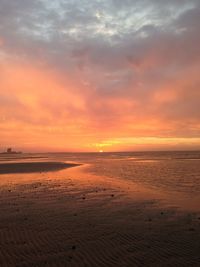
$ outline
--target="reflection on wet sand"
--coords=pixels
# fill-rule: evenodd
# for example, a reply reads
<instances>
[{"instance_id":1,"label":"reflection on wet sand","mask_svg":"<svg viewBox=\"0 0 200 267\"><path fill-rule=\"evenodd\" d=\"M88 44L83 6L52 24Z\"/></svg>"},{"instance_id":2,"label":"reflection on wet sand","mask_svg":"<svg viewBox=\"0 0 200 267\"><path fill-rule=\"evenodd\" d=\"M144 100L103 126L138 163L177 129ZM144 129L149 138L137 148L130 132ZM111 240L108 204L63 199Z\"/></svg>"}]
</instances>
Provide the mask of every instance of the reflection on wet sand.
<instances>
[{"instance_id":1,"label":"reflection on wet sand","mask_svg":"<svg viewBox=\"0 0 200 267\"><path fill-rule=\"evenodd\" d=\"M87 266L91 267L96 266L195 266L199 264L200 212L199 206L185 206L184 199L189 203L188 196L184 190L178 192L166 190L169 187L150 187L147 183L143 183L129 179L127 175L134 174L128 163L125 176L124 166L118 163L119 169L112 161L109 168L106 162L99 161L95 163L88 162L84 165L52 172L17 174L6 174L0 175L0 218L0 227L1 231L0 240L1 247L0 260L0 266ZM121 167L125 178L118 174ZM118 172L117 176L114 172L114 168Z\"/></svg>"}]
</instances>

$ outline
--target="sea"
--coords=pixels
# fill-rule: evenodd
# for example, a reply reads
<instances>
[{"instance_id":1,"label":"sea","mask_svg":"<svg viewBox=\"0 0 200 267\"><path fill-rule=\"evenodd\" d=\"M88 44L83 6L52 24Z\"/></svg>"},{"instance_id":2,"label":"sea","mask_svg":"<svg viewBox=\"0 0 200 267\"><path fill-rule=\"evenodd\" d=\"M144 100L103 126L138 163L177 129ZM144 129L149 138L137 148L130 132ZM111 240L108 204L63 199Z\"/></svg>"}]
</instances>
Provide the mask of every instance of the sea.
<instances>
[{"instance_id":1,"label":"sea","mask_svg":"<svg viewBox=\"0 0 200 267\"><path fill-rule=\"evenodd\" d=\"M153 191L165 194L165 197L173 203L183 208L186 207L200 211L200 151L155 151L153 152L108 152L98 153L56 153L14 154L10 155L4 154L0 154L0 163L11 162L38 162L42 161L65 162L71 162L78 163L82 165L87 165L87 171L92 174L105 177L129 181L131 183L136 184Z\"/></svg>"}]
</instances>

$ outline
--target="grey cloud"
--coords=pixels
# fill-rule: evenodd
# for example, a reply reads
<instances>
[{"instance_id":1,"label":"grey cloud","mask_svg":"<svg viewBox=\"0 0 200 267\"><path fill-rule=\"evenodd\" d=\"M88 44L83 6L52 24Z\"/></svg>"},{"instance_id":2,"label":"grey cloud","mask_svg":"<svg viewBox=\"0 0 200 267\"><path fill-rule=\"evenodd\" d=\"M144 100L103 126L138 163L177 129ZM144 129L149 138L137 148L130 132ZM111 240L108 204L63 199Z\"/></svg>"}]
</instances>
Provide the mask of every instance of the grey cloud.
<instances>
[{"instance_id":1,"label":"grey cloud","mask_svg":"<svg viewBox=\"0 0 200 267\"><path fill-rule=\"evenodd\" d=\"M166 82L172 84L176 79L187 72L188 65L195 65L200 66L200 50L199 46L200 38L199 30L200 26L200 6L199 1L173 0L168 1L160 0L101 0L57 0L50 3L46 0L0 0L0 37L5 39L5 46L0 48L11 57L15 56L29 60L34 59L53 68L62 73L78 73L85 83L91 85L91 90L86 97L82 91L85 100L94 115L102 114L103 118L112 113L112 109L107 102L105 112L101 112L103 101L111 98L115 100L118 96L139 101L139 111L146 109L148 113L153 112L143 104L152 105L152 95L157 91L162 90ZM173 111L178 119L189 114L188 117L199 117L199 112L186 102L185 98L181 96L176 102L164 106L166 117ZM100 98L101 104L95 103L90 106L91 98ZM194 85L191 80L191 91L199 90L198 83ZM195 108L200 102L193 93L189 100L195 99ZM85 90L81 86L80 91ZM187 109L187 114L183 111Z\"/></svg>"},{"instance_id":2,"label":"grey cloud","mask_svg":"<svg viewBox=\"0 0 200 267\"><path fill-rule=\"evenodd\" d=\"M134 46L137 54L137 47L144 46L145 53L152 38L160 38L160 27L164 28L163 33L168 31L164 25L157 25L153 18L158 17L164 24L163 14L159 9L169 9L171 1L167 4L163 1L91 1L82 1L78 0L70 1L57 1L53 3L58 3L55 7L46 1L25 1L21 0L15 1L5 1L1 0L0 4L2 12L1 21L1 36L6 38L7 46L6 50L10 48L12 53L20 53L20 47L23 54L27 53L29 57L33 53L39 56L41 51L47 54L46 57L52 59L52 57L56 57L55 61L59 63L60 58L62 59L63 54L69 55L73 49L84 49L84 47L89 46L92 52L91 58L95 62L95 55L100 54L99 60L96 59L97 64L104 64L105 61L108 67L110 61L106 62L107 54L111 53L112 60L115 61L116 56L112 49L117 51L119 59L126 51L121 51L129 46ZM94 13L103 10L108 18L104 18L104 14L99 21ZM135 28L135 24L142 18L141 28ZM110 36L109 32L114 27L115 31ZM180 5L180 1L175 1L175 6ZM181 8L187 1L182 1ZM136 17L135 22L132 20ZM142 38L145 36L150 38Z\"/></svg>"}]
</instances>

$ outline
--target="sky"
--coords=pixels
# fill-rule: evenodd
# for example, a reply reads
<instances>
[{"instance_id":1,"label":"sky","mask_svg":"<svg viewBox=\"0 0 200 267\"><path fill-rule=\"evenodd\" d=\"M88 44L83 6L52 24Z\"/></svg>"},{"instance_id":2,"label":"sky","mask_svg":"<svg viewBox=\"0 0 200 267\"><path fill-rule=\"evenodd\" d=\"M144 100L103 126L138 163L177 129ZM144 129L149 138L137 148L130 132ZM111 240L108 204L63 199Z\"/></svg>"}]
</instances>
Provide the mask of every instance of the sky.
<instances>
[{"instance_id":1,"label":"sky","mask_svg":"<svg viewBox=\"0 0 200 267\"><path fill-rule=\"evenodd\" d=\"M200 10L200 0L194 0L89 0L0 0L0 151L10 146L16 149L26 151L100 151L171 150L200 149Z\"/></svg>"}]
</instances>

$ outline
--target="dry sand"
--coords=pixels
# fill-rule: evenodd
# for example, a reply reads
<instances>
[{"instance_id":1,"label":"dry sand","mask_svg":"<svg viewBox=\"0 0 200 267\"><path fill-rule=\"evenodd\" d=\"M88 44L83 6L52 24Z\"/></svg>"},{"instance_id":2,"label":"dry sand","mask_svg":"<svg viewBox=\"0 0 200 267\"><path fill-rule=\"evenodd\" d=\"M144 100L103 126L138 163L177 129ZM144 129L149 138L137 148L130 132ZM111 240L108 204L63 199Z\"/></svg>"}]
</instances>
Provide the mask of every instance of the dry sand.
<instances>
[{"instance_id":1,"label":"dry sand","mask_svg":"<svg viewBox=\"0 0 200 267\"><path fill-rule=\"evenodd\" d=\"M53 175L48 173L23 175L22 180L20 174L10 175L0 175L0 267L17 266L21 267L44 266L102 267L116 266L120 267L143 266L200 266L200 214L193 212L183 212L175 208L169 207L152 197L150 192L146 192L145 199L140 188L129 182L95 176L87 173L85 166L59 171L59 175Z\"/></svg>"}]
</instances>

